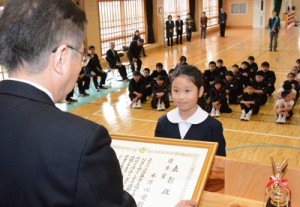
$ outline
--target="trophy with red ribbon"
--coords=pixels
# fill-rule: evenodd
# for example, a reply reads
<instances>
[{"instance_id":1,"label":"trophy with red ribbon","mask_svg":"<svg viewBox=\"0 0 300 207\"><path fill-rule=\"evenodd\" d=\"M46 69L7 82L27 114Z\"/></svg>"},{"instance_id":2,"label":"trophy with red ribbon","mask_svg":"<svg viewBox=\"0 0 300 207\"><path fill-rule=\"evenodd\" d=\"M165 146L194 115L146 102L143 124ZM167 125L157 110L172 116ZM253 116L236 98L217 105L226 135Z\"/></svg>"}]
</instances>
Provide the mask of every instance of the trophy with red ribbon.
<instances>
[{"instance_id":1,"label":"trophy with red ribbon","mask_svg":"<svg viewBox=\"0 0 300 207\"><path fill-rule=\"evenodd\" d=\"M272 166L273 170L273 176L270 177L270 180L266 187L266 196L267 194L266 200L267 202L266 207L290 207L291 199L291 192L289 188L288 187L288 181L287 179L283 179L283 177L287 169L288 163L288 158L281 164L279 164L275 163L273 156L271 155Z\"/></svg>"}]
</instances>

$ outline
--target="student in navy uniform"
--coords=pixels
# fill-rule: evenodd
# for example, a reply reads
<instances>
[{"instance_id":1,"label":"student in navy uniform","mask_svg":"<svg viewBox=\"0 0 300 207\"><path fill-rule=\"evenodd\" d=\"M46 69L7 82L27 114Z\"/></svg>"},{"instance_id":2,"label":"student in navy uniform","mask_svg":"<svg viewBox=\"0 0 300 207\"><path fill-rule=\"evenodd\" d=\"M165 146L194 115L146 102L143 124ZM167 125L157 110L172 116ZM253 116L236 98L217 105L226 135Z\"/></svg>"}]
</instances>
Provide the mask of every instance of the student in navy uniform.
<instances>
[{"instance_id":1,"label":"student in navy uniform","mask_svg":"<svg viewBox=\"0 0 300 207\"><path fill-rule=\"evenodd\" d=\"M265 105L268 99L268 91L270 90L266 81L264 81L263 71L258 71L255 77L255 79L252 84L254 88L254 93L258 95L259 99L259 104L261 105Z\"/></svg>"},{"instance_id":2,"label":"student in navy uniform","mask_svg":"<svg viewBox=\"0 0 300 207\"><path fill-rule=\"evenodd\" d=\"M295 76L296 77L294 73L290 72L289 74L288 72L287 78L288 79L284 81L284 85L285 83L289 83L293 86L292 87L296 92L296 99L298 99L299 93L299 88L300 90L299 86L299 82L295 80Z\"/></svg>"},{"instance_id":3,"label":"student in navy uniform","mask_svg":"<svg viewBox=\"0 0 300 207\"><path fill-rule=\"evenodd\" d=\"M153 91L152 93L153 84L154 86L154 81L152 77L150 75L150 70L149 68L145 68L143 71L143 75L142 78L145 84L145 95L148 96L152 95Z\"/></svg>"},{"instance_id":4,"label":"student in navy uniform","mask_svg":"<svg viewBox=\"0 0 300 207\"><path fill-rule=\"evenodd\" d=\"M172 74L171 87L172 95L174 103L177 107L161 117L159 119L156 126L155 133L155 137L166 137L180 139L196 140L203 141L218 142L219 144L216 155L226 156L226 150L225 152L226 142L223 135L223 128L221 122L210 116L201 107L197 105L198 98L202 96L204 91L202 75L199 69L193 66L187 65L183 65L181 70L177 70Z\"/></svg>"},{"instance_id":5,"label":"student in navy uniform","mask_svg":"<svg viewBox=\"0 0 300 207\"><path fill-rule=\"evenodd\" d=\"M132 102L132 108L141 108L141 103L145 101L146 100L145 87L145 83L142 79L141 76L142 76L140 72L139 71L135 71L133 74L133 78L130 81L128 87L129 92L129 96Z\"/></svg>"},{"instance_id":6,"label":"student in navy uniform","mask_svg":"<svg viewBox=\"0 0 300 207\"><path fill-rule=\"evenodd\" d=\"M258 70L258 66L256 62L255 63L255 58L253 56L249 56L248 59L248 63L249 73L251 81L253 81L255 78L256 73Z\"/></svg>"},{"instance_id":7,"label":"student in navy uniform","mask_svg":"<svg viewBox=\"0 0 300 207\"><path fill-rule=\"evenodd\" d=\"M215 80L218 76L218 72L216 68L216 63L215 61L211 61L210 63L209 61L209 69L205 70L204 73L204 77L209 85L208 85L209 87L209 91L210 89L214 83Z\"/></svg>"},{"instance_id":8,"label":"student in navy uniform","mask_svg":"<svg viewBox=\"0 0 300 207\"><path fill-rule=\"evenodd\" d=\"M248 67L248 65L249 65L247 61L243 61L241 64L241 67L239 68L239 72L241 75L243 83L243 86L246 87L250 82L250 71Z\"/></svg>"},{"instance_id":9,"label":"student in navy uniform","mask_svg":"<svg viewBox=\"0 0 300 207\"><path fill-rule=\"evenodd\" d=\"M110 42L110 48L106 53L106 59L108 64L111 69L118 69L119 72L122 78L122 80L127 82L128 81L126 69L124 65L122 65L122 63L116 50L114 50L115 46L115 44L114 42Z\"/></svg>"},{"instance_id":10,"label":"student in navy uniform","mask_svg":"<svg viewBox=\"0 0 300 207\"><path fill-rule=\"evenodd\" d=\"M239 87L240 87L234 79L233 72L231 71L227 71L225 75L225 80L224 78L223 82L226 92L226 97L229 102L229 104L237 104L239 103L239 99L240 91Z\"/></svg>"},{"instance_id":11,"label":"student in navy uniform","mask_svg":"<svg viewBox=\"0 0 300 207\"><path fill-rule=\"evenodd\" d=\"M179 14L177 17L176 23L175 21L176 27L176 32L177 38L176 37L176 42L178 45L180 41L180 44L182 44L182 40L183 26L183 21L181 20Z\"/></svg>"},{"instance_id":12,"label":"student in navy uniform","mask_svg":"<svg viewBox=\"0 0 300 207\"><path fill-rule=\"evenodd\" d=\"M233 73L234 81L237 85L238 87L237 86L238 92L238 96L242 95L244 90L243 85L243 77L241 73L239 71L239 66L236 64L234 64L231 68L231 69Z\"/></svg>"},{"instance_id":13,"label":"student in navy uniform","mask_svg":"<svg viewBox=\"0 0 300 207\"><path fill-rule=\"evenodd\" d=\"M77 81L78 88L80 95L80 96L85 97L85 96L89 96L89 94L84 90L88 90L90 85L90 80L92 76L90 72L87 72L86 68L84 67L82 67Z\"/></svg>"},{"instance_id":14,"label":"student in navy uniform","mask_svg":"<svg viewBox=\"0 0 300 207\"><path fill-rule=\"evenodd\" d=\"M86 67L86 71L89 71L92 75L94 84L96 91L99 91L99 89L106 89L108 88L104 87L107 75L107 73L103 71L101 65L100 66L100 61L98 56L95 52L95 48L92 44L88 49L89 54L88 55L90 58ZM98 83L98 77L101 77L100 83Z\"/></svg>"},{"instance_id":15,"label":"student in navy uniform","mask_svg":"<svg viewBox=\"0 0 300 207\"><path fill-rule=\"evenodd\" d=\"M250 83L249 83L246 88L246 92L244 94L243 92L242 98L240 102L241 112L242 112L241 115L240 119L243 120L249 121L251 119L251 115L253 114L257 114L259 111L260 107L259 100L259 96L255 93L254 92L254 88L252 84Z\"/></svg>"},{"instance_id":16,"label":"student in navy uniform","mask_svg":"<svg viewBox=\"0 0 300 207\"><path fill-rule=\"evenodd\" d=\"M261 65L264 76L264 80L268 83L269 91L268 89L268 94L269 96L273 94L272 93L275 91L275 87L274 85L276 81L276 77L274 71L270 71L269 68L270 68L270 64L267 62L263 62Z\"/></svg>"},{"instance_id":17,"label":"student in navy uniform","mask_svg":"<svg viewBox=\"0 0 300 207\"><path fill-rule=\"evenodd\" d=\"M226 79L225 78L225 75L227 71L227 70L226 66L222 65L224 64L222 59L219 59L217 60L216 69L218 73L218 78L222 80Z\"/></svg>"},{"instance_id":18,"label":"student in navy uniform","mask_svg":"<svg viewBox=\"0 0 300 207\"><path fill-rule=\"evenodd\" d=\"M153 109L157 109L158 111L162 111L170 107L169 96L169 84L167 83L165 78L159 75L160 76L157 76L155 83L152 90L153 90L153 98L151 102L152 107Z\"/></svg>"},{"instance_id":19,"label":"student in navy uniform","mask_svg":"<svg viewBox=\"0 0 300 207\"><path fill-rule=\"evenodd\" d=\"M167 42L168 46L173 46L173 39L174 31L174 27L175 25L173 20L172 22L172 16L170 15L169 14L168 19L165 24L166 24L166 28Z\"/></svg>"},{"instance_id":20,"label":"student in navy uniform","mask_svg":"<svg viewBox=\"0 0 300 207\"><path fill-rule=\"evenodd\" d=\"M211 116L216 116L216 117L220 116L220 112L232 113L231 112L233 111L229 108L226 96L226 89L223 85L221 80L217 79L218 80L215 80L214 84L210 91L210 102L211 112Z\"/></svg>"},{"instance_id":21,"label":"student in navy uniform","mask_svg":"<svg viewBox=\"0 0 300 207\"><path fill-rule=\"evenodd\" d=\"M182 65L188 65L187 60L188 59L184 56L181 56L179 59L179 63L176 64L175 69L176 70L177 69Z\"/></svg>"},{"instance_id":22,"label":"student in navy uniform","mask_svg":"<svg viewBox=\"0 0 300 207\"><path fill-rule=\"evenodd\" d=\"M153 71L151 75L151 78L152 76L153 80L156 80L157 76L161 75L159 76L161 76L166 80L168 78L168 74L167 73L163 68L163 64L161 63L157 63L156 66L156 70Z\"/></svg>"}]
</instances>

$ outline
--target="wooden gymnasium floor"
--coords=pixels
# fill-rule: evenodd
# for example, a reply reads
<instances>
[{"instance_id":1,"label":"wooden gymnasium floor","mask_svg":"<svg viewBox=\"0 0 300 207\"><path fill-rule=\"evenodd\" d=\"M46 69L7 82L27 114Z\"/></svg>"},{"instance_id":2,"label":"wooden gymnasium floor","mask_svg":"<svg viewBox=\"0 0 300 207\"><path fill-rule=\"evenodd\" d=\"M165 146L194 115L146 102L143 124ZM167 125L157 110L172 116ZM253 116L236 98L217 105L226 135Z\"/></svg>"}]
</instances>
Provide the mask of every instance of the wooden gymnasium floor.
<instances>
[{"instance_id":1,"label":"wooden gymnasium floor","mask_svg":"<svg viewBox=\"0 0 300 207\"><path fill-rule=\"evenodd\" d=\"M189 64L193 64L203 71L211 60L223 59L225 65L229 69L234 63L239 65L250 55L254 56L259 66L264 61L268 61L271 65L270 69L275 71L277 77L276 86L277 90L281 86L287 74L295 64L295 60L300 57L300 27L294 27L287 30L281 29L278 40L278 52L268 52L269 35L266 29L227 29L226 34L226 38L219 38L218 31L209 33L206 40L199 40L199 34L195 33L190 43L186 42L182 45L176 45L172 48L168 48L167 46L155 47L151 49L146 47L147 57L143 58L143 68L148 67L153 70L157 62L162 62L166 70L175 66L181 55L186 55ZM233 112L230 114L223 114L217 119L222 122L227 145L227 157L254 161L262 163L270 164L269 154L274 155L276 160L280 163L284 158L289 157L289 168L300 168L300 116L298 113L299 104L294 108L295 115L289 123L283 125L275 124L275 115L273 111L274 103L274 97L270 97L267 104L261 108L259 115L253 115L251 121L247 122L239 120L240 114L240 109L238 105L232 105ZM142 109L131 109L129 95L126 87L75 109L70 112L103 125L108 129L110 133L117 133L144 136L153 136L156 123L159 117L168 111L161 112L151 109L150 102L143 104ZM174 108L173 103L170 109Z\"/></svg>"}]
</instances>

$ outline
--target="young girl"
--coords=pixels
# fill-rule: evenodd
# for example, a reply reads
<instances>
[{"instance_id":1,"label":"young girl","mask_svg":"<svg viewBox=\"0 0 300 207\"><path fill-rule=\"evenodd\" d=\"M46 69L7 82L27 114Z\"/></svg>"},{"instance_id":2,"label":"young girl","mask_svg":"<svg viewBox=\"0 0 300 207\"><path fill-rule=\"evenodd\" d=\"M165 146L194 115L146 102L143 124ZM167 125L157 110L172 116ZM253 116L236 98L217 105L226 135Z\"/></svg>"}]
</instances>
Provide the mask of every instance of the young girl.
<instances>
[{"instance_id":1,"label":"young girl","mask_svg":"<svg viewBox=\"0 0 300 207\"><path fill-rule=\"evenodd\" d=\"M177 70L172 74L171 85L171 90L174 103L177 107L166 114L159 119L155 130L155 137L165 137L181 139L205 141L218 142L219 144L216 155L226 156L225 148L226 144L223 134L222 124L214 118L208 115L209 114L197 105L198 98L202 96L204 91L201 72L196 67L188 65L182 65L181 70Z\"/></svg>"}]
</instances>

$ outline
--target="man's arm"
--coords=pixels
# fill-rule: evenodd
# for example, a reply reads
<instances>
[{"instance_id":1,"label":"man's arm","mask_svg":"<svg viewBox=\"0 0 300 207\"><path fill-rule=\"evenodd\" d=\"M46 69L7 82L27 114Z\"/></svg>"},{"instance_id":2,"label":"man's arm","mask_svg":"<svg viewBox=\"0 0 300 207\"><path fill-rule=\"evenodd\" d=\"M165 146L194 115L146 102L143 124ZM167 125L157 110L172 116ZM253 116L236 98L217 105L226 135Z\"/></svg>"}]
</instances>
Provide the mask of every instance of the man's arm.
<instances>
[{"instance_id":1,"label":"man's arm","mask_svg":"<svg viewBox=\"0 0 300 207\"><path fill-rule=\"evenodd\" d=\"M111 139L107 131L104 127L98 125L88 136L87 142L82 151L82 155L80 163L78 167L78 173L76 187L76 193L75 198L77 206L81 206L98 207L102 206L117 207L136 207L136 203L130 194L123 190L123 179L119 163L114 150L110 147Z\"/></svg>"}]
</instances>

